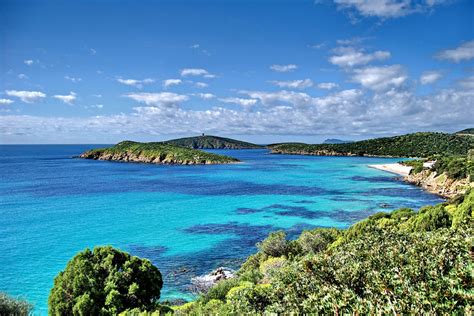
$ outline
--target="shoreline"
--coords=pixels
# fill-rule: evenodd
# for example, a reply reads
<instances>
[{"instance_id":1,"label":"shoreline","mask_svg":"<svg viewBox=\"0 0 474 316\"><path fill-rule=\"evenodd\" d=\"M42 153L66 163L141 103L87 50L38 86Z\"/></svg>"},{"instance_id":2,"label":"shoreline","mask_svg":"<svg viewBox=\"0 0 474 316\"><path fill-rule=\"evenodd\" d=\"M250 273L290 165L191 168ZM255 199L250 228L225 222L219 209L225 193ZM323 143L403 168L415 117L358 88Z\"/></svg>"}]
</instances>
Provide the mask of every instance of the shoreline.
<instances>
[{"instance_id":1,"label":"shoreline","mask_svg":"<svg viewBox=\"0 0 474 316\"><path fill-rule=\"evenodd\" d=\"M392 173L405 177L409 175L413 167L403 165L399 163L392 163L388 164L372 164L366 165L370 168Z\"/></svg>"}]
</instances>

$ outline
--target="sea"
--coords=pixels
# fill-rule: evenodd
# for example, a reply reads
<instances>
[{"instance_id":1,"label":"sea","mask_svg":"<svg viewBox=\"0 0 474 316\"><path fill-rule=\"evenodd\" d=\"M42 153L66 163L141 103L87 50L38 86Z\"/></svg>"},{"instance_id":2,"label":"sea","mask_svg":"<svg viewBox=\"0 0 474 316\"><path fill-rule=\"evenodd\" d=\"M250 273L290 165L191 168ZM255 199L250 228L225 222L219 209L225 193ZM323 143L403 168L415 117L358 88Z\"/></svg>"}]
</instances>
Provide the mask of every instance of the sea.
<instances>
[{"instance_id":1,"label":"sea","mask_svg":"<svg viewBox=\"0 0 474 316\"><path fill-rule=\"evenodd\" d=\"M205 274L218 267L238 268L245 258L256 251L256 243L264 239L271 231L285 230L289 238L296 238L303 230L318 227L331 227L344 228L376 212L388 212L401 207L417 208L442 202L441 198L403 182L395 175L366 167L370 164L397 162L401 159L357 157L329 157L286 155L272 155L267 149L245 150L209 150L212 152L231 156L243 161L239 164L186 166L112 162L77 159L73 157L89 149L107 145L0 145L0 292L25 299L34 304L34 314L47 315L47 299L55 277L75 254L85 249L103 245L111 245L134 255L151 260L163 274L164 284L161 295L162 300L191 299L196 295L190 282L193 277Z\"/></svg>"}]
</instances>

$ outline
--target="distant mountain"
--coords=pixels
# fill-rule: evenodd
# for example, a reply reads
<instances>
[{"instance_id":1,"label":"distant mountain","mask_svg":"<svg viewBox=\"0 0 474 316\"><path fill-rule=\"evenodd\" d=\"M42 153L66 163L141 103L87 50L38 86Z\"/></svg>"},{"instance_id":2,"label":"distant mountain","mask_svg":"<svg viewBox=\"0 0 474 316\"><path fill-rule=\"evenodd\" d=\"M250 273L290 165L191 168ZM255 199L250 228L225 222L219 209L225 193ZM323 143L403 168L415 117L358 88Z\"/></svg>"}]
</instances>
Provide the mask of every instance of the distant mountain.
<instances>
[{"instance_id":1,"label":"distant mountain","mask_svg":"<svg viewBox=\"0 0 474 316\"><path fill-rule=\"evenodd\" d=\"M218 137L219 136L204 135L206 136L201 136L182 138L165 141L164 143L170 144L183 147L198 149L252 149L263 148L265 147L255 144L251 143L228 138Z\"/></svg>"},{"instance_id":2,"label":"distant mountain","mask_svg":"<svg viewBox=\"0 0 474 316\"><path fill-rule=\"evenodd\" d=\"M79 158L98 160L103 160L127 162L134 162L158 164L181 164L185 165L198 164L225 164L238 162L237 159L223 155L219 155L198 150L160 142L142 143L130 141L123 141L111 147L95 149L90 150L80 155Z\"/></svg>"},{"instance_id":3,"label":"distant mountain","mask_svg":"<svg viewBox=\"0 0 474 316\"><path fill-rule=\"evenodd\" d=\"M461 135L474 135L474 128L467 128L469 129L465 129L457 132L454 134Z\"/></svg>"},{"instance_id":4,"label":"distant mountain","mask_svg":"<svg viewBox=\"0 0 474 316\"><path fill-rule=\"evenodd\" d=\"M335 139L329 138L331 139L327 139L322 143L325 144L340 144L349 143L353 143L354 141L347 140Z\"/></svg>"},{"instance_id":5,"label":"distant mountain","mask_svg":"<svg viewBox=\"0 0 474 316\"><path fill-rule=\"evenodd\" d=\"M391 137L377 138L350 143L338 144L297 144L293 143L281 144L277 144L268 146L274 154L296 154L309 155L332 156L380 156L403 157L428 157L434 155L459 156L466 156L469 150L474 148L474 137L470 137L454 134L427 132L423 132Z\"/></svg>"}]
</instances>

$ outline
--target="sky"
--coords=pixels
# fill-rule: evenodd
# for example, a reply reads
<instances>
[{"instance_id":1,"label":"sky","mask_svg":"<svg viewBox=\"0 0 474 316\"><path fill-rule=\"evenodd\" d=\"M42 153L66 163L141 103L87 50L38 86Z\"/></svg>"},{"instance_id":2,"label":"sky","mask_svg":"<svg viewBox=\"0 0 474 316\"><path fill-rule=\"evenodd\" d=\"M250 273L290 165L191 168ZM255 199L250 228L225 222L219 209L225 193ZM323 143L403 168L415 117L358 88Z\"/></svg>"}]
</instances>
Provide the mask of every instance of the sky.
<instances>
[{"instance_id":1,"label":"sky","mask_svg":"<svg viewBox=\"0 0 474 316\"><path fill-rule=\"evenodd\" d=\"M320 142L329 137L354 140L422 131L452 132L474 126L474 0L348 0L162 1L0 0L0 144L113 143L123 140L157 141L179 137L206 134L234 137L258 143L290 141Z\"/></svg>"}]
</instances>

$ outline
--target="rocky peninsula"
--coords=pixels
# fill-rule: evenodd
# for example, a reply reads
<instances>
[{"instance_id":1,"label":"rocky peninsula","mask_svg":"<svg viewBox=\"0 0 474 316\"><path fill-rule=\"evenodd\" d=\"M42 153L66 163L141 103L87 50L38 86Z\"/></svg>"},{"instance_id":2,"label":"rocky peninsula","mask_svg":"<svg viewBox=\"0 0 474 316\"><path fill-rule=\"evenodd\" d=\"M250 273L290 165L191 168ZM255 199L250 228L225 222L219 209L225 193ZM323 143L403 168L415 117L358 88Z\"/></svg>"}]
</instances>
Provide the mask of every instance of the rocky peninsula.
<instances>
[{"instance_id":1,"label":"rocky peninsula","mask_svg":"<svg viewBox=\"0 0 474 316\"><path fill-rule=\"evenodd\" d=\"M237 159L223 155L219 155L189 148L182 147L161 142L144 143L129 141L123 141L111 147L95 149L90 150L80 155L79 158L88 159L127 162L132 162L158 164L200 165L207 164L226 164L240 162Z\"/></svg>"},{"instance_id":2,"label":"rocky peninsula","mask_svg":"<svg viewBox=\"0 0 474 316\"><path fill-rule=\"evenodd\" d=\"M215 136L209 135L201 135L203 136L189 137L176 139L165 141L165 143L178 146L196 149L260 149L265 147L260 145L259 145L234 139Z\"/></svg>"}]
</instances>

